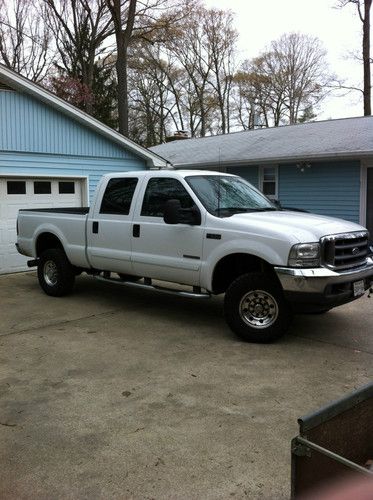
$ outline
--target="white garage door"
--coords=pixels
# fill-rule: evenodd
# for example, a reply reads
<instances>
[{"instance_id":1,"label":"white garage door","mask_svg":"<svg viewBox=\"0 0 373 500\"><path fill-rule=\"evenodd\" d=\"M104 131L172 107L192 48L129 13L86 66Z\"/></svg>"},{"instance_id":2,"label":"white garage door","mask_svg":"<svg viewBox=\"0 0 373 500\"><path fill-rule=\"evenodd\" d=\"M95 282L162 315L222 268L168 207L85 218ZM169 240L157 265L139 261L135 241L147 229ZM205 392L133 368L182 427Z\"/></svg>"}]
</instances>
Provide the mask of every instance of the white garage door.
<instances>
[{"instance_id":1,"label":"white garage door","mask_svg":"<svg viewBox=\"0 0 373 500\"><path fill-rule=\"evenodd\" d=\"M0 180L0 274L22 271L28 269L26 264L27 258L19 254L15 247L16 237L16 222L18 210L22 208L36 208L67 207L82 206L82 180L78 179L57 179L37 178L29 179L2 177Z\"/></svg>"}]
</instances>

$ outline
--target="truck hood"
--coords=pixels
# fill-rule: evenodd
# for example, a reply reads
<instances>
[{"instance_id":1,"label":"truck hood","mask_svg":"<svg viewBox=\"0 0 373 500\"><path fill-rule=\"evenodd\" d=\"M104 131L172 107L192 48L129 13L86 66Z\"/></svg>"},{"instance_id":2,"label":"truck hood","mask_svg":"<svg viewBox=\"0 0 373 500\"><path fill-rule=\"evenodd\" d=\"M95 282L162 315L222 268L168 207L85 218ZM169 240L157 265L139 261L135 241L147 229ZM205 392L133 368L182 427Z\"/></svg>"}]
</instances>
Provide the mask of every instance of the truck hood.
<instances>
[{"instance_id":1,"label":"truck hood","mask_svg":"<svg viewBox=\"0 0 373 500\"><path fill-rule=\"evenodd\" d=\"M279 233L285 234L296 239L300 242L309 242L318 241L321 237L332 234L367 230L358 224L341 219L309 213L284 210L279 211L261 212L256 212L236 214L229 218L234 225L238 225L243 231L245 226L251 229L255 226L265 231L266 230L274 234Z\"/></svg>"}]
</instances>

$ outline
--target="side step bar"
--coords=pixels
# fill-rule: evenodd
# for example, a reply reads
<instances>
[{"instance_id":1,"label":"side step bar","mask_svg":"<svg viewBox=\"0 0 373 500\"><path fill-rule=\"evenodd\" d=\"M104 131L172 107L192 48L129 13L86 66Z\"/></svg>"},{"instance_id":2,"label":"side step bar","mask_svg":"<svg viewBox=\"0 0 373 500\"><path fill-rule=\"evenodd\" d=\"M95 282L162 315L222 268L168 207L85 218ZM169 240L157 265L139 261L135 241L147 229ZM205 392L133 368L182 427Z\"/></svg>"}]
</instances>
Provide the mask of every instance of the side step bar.
<instances>
[{"instance_id":1,"label":"side step bar","mask_svg":"<svg viewBox=\"0 0 373 500\"><path fill-rule=\"evenodd\" d=\"M38 257L37 259L28 260L27 263L27 265L29 268L38 266L39 262L39 261Z\"/></svg>"},{"instance_id":2,"label":"side step bar","mask_svg":"<svg viewBox=\"0 0 373 500\"><path fill-rule=\"evenodd\" d=\"M201 299L202 298L210 298L211 294L207 292L202 292L200 287L194 287L192 292L185 290L180 290L164 287L157 285L153 285L151 278L144 278L144 282L138 283L140 282L124 281L119 279L107 277L99 275L94 275L94 278L100 281L114 283L118 285L136 288L143 289L151 290L159 292L178 296Z\"/></svg>"}]
</instances>

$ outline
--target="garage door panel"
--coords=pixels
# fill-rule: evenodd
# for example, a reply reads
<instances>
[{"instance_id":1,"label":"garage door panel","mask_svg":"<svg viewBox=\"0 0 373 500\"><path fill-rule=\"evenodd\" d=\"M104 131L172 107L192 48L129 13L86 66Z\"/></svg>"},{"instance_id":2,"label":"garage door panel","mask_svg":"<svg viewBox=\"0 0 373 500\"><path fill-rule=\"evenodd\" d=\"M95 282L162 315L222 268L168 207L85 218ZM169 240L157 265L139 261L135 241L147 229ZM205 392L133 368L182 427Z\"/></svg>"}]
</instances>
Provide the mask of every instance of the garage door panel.
<instances>
[{"instance_id":1,"label":"garage door panel","mask_svg":"<svg viewBox=\"0 0 373 500\"><path fill-rule=\"evenodd\" d=\"M69 183L74 182L74 193L60 193L59 182L67 182L61 179L52 179L40 178L39 181L46 181L51 183L51 194L34 194L35 189L34 182L39 179L22 179L0 178L0 274L26 270L28 269L26 264L27 258L19 254L15 247L16 237L16 221L19 209L52 208L82 206L82 181L77 179L75 180L68 180ZM9 189L7 182L15 180L25 184L25 194L7 194L10 189L16 190L18 185L11 184Z\"/></svg>"}]
</instances>

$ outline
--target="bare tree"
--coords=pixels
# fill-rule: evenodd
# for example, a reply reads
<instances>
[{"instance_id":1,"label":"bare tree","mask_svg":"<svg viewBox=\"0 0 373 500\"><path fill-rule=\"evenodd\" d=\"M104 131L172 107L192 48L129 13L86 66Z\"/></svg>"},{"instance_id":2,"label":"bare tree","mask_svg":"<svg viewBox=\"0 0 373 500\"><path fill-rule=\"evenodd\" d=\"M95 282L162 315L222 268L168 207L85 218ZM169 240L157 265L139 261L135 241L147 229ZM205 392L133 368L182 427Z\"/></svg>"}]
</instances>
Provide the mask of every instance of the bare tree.
<instances>
[{"instance_id":1,"label":"bare tree","mask_svg":"<svg viewBox=\"0 0 373 500\"><path fill-rule=\"evenodd\" d=\"M190 14L183 24L176 29L174 37L167 42L167 46L177 60L185 75L185 95L186 93L185 105L188 110L189 117L188 118L190 131L192 136L205 136L209 126L208 122L211 117L211 108L216 106L216 99L212 99L211 87L209 81L212 73L213 61L209 50L205 23L206 9L201 6L197 6Z\"/></svg>"},{"instance_id":2,"label":"bare tree","mask_svg":"<svg viewBox=\"0 0 373 500\"><path fill-rule=\"evenodd\" d=\"M97 63L99 58L107 50L103 43L113 32L109 12L105 0L44 0L48 10L48 23L54 35L59 57L56 65L60 74L56 77L71 82L79 91L80 95L91 93L91 97L81 102L84 110L92 114L94 102L94 81L98 68ZM105 66L101 62L101 67Z\"/></svg>"},{"instance_id":3,"label":"bare tree","mask_svg":"<svg viewBox=\"0 0 373 500\"><path fill-rule=\"evenodd\" d=\"M241 97L247 98L261 115L266 126L272 125L277 126L283 123L297 123L301 119L310 119L315 114L310 112L327 94L332 76L329 72L325 58L326 53L318 39L305 35L293 33L284 35L279 39L272 42L268 50L250 62L246 63L234 79L239 82Z\"/></svg>"},{"instance_id":4,"label":"bare tree","mask_svg":"<svg viewBox=\"0 0 373 500\"><path fill-rule=\"evenodd\" d=\"M0 60L9 68L36 82L41 82L45 77L52 62L53 52L51 45L51 33L45 22L46 15L45 8L32 0L0 0Z\"/></svg>"},{"instance_id":5,"label":"bare tree","mask_svg":"<svg viewBox=\"0 0 373 500\"><path fill-rule=\"evenodd\" d=\"M260 123L265 127L274 126L279 126L285 118L285 88L276 82L276 76L273 72L267 53L250 61L244 61L240 70L234 75L234 80L237 90L236 104L239 122L246 128L253 128Z\"/></svg>"},{"instance_id":6,"label":"bare tree","mask_svg":"<svg viewBox=\"0 0 373 500\"><path fill-rule=\"evenodd\" d=\"M359 18L362 24L362 49L363 71L363 92L364 112L364 116L368 116L371 115L371 77L370 66L371 62L370 51L370 13L372 2L372 0L339 0L339 6L342 7L351 4L355 5L358 13ZM357 90L361 91L361 89L350 87L340 86L340 88L348 88L352 90Z\"/></svg>"},{"instance_id":7,"label":"bare tree","mask_svg":"<svg viewBox=\"0 0 373 500\"><path fill-rule=\"evenodd\" d=\"M207 51L211 62L211 68L210 75L208 80L215 93L220 114L221 132L224 134L230 131L230 107L233 77L235 70L234 63L235 47L238 37L238 32L233 26L233 15L231 11L227 11L215 9L203 10L203 27L206 34Z\"/></svg>"},{"instance_id":8,"label":"bare tree","mask_svg":"<svg viewBox=\"0 0 373 500\"><path fill-rule=\"evenodd\" d=\"M190 3L190 0L143 0L141 3L136 0L105 0L110 11L115 34L117 59L116 62L116 69L118 85L118 99L119 131L125 135L128 135L129 128L128 123L128 115L129 111L128 100L128 80L129 48L130 44L140 40L150 43L154 43L158 40L163 39L175 22L186 15L184 10L178 6Z\"/></svg>"}]
</instances>

